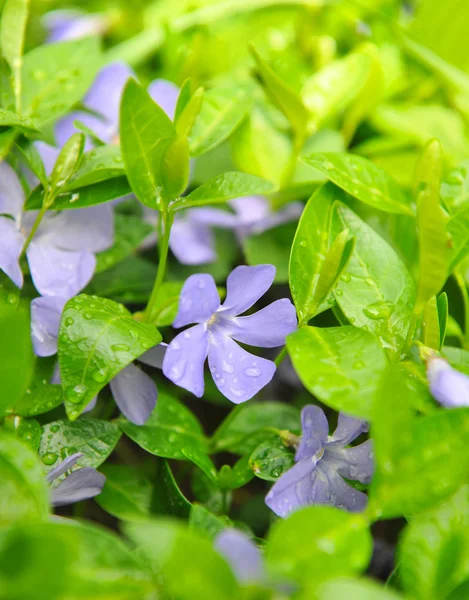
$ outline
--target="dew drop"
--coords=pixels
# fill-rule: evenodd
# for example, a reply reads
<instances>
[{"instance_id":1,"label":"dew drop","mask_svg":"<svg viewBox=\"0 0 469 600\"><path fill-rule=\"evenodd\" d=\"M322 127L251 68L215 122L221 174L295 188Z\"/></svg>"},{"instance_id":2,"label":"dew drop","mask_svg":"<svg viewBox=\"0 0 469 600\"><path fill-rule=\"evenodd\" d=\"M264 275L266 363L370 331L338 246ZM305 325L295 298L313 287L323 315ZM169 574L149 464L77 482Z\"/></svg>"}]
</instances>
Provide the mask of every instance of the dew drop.
<instances>
[{"instance_id":1,"label":"dew drop","mask_svg":"<svg viewBox=\"0 0 469 600\"><path fill-rule=\"evenodd\" d=\"M337 296L341 296L343 295L343 291L339 289L337 289L336 292L335 292Z\"/></svg>"},{"instance_id":2,"label":"dew drop","mask_svg":"<svg viewBox=\"0 0 469 600\"><path fill-rule=\"evenodd\" d=\"M248 368L244 370L244 374L249 377L257 377L261 375L261 370L257 368Z\"/></svg>"},{"instance_id":3,"label":"dew drop","mask_svg":"<svg viewBox=\"0 0 469 600\"><path fill-rule=\"evenodd\" d=\"M14 304L17 302L18 298L17 294L13 293L9 293L6 298L8 303L10 304Z\"/></svg>"},{"instance_id":4,"label":"dew drop","mask_svg":"<svg viewBox=\"0 0 469 600\"><path fill-rule=\"evenodd\" d=\"M66 326L70 326L74 324L74 319L71 317L67 317L64 322Z\"/></svg>"},{"instance_id":5,"label":"dew drop","mask_svg":"<svg viewBox=\"0 0 469 600\"><path fill-rule=\"evenodd\" d=\"M341 280L347 283L348 282L350 282L351 278L351 276L347 273L343 273L340 277Z\"/></svg>"},{"instance_id":6,"label":"dew drop","mask_svg":"<svg viewBox=\"0 0 469 600\"><path fill-rule=\"evenodd\" d=\"M88 312L86 312L83 314L83 318L87 320L91 320L93 317L92 313Z\"/></svg>"},{"instance_id":7,"label":"dew drop","mask_svg":"<svg viewBox=\"0 0 469 600\"><path fill-rule=\"evenodd\" d=\"M222 363L222 370L225 372L230 374L234 372L234 366L229 363L223 360Z\"/></svg>"},{"instance_id":8,"label":"dew drop","mask_svg":"<svg viewBox=\"0 0 469 600\"><path fill-rule=\"evenodd\" d=\"M115 352L121 352L119 351L125 352L129 351L129 345L127 344L115 344L111 346L111 350L112 350Z\"/></svg>"},{"instance_id":9,"label":"dew drop","mask_svg":"<svg viewBox=\"0 0 469 600\"><path fill-rule=\"evenodd\" d=\"M42 460L44 464L49 465L53 465L57 460L58 459L58 455L54 453L47 453L43 455Z\"/></svg>"},{"instance_id":10,"label":"dew drop","mask_svg":"<svg viewBox=\"0 0 469 600\"><path fill-rule=\"evenodd\" d=\"M307 245L306 241L304 240L303 239L300 243L301 248L302 247L306 247Z\"/></svg>"},{"instance_id":11,"label":"dew drop","mask_svg":"<svg viewBox=\"0 0 469 600\"><path fill-rule=\"evenodd\" d=\"M57 433L59 430L59 425L54 425L50 427L50 431L53 433Z\"/></svg>"},{"instance_id":12,"label":"dew drop","mask_svg":"<svg viewBox=\"0 0 469 600\"><path fill-rule=\"evenodd\" d=\"M363 361L359 360L360 361L356 361L353 365L353 368L359 370L357 369L361 369L365 368L366 365L365 364Z\"/></svg>"},{"instance_id":13,"label":"dew drop","mask_svg":"<svg viewBox=\"0 0 469 600\"><path fill-rule=\"evenodd\" d=\"M108 375L109 372L107 368L102 368L94 372L92 376L93 380L99 383L103 383L107 379Z\"/></svg>"},{"instance_id":14,"label":"dew drop","mask_svg":"<svg viewBox=\"0 0 469 600\"><path fill-rule=\"evenodd\" d=\"M367 306L363 309L363 313L369 318L373 320L387 319L391 315L394 310L393 304L389 302L377 302Z\"/></svg>"},{"instance_id":15,"label":"dew drop","mask_svg":"<svg viewBox=\"0 0 469 600\"><path fill-rule=\"evenodd\" d=\"M191 333L188 331L184 331L184 338L189 339L191 338Z\"/></svg>"}]
</instances>

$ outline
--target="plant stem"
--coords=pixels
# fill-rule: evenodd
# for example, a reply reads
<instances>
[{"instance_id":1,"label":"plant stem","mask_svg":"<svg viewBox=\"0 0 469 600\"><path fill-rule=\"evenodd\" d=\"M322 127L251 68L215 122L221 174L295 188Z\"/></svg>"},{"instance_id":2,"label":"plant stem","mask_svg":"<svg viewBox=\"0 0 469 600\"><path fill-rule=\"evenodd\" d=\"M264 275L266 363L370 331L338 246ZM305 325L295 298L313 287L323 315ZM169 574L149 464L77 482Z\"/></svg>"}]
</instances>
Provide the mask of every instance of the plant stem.
<instances>
[{"instance_id":1,"label":"plant stem","mask_svg":"<svg viewBox=\"0 0 469 600\"><path fill-rule=\"evenodd\" d=\"M31 230L24 244L20 254L20 259L24 256L43 218L48 209L48 204L44 201L43 205L38 214Z\"/></svg>"},{"instance_id":2,"label":"plant stem","mask_svg":"<svg viewBox=\"0 0 469 600\"><path fill-rule=\"evenodd\" d=\"M459 269L454 271L454 277L462 295L464 311L464 348L468 349L469 345L469 297L467 287L465 283L464 279Z\"/></svg>"},{"instance_id":3,"label":"plant stem","mask_svg":"<svg viewBox=\"0 0 469 600\"><path fill-rule=\"evenodd\" d=\"M285 345L284 347L277 357L276 358L274 362L277 367L280 365L286 356L287 354L287 349Z\"/></svg>"},{"instance_id":4,"label":"plant stem","mask_svg":"<svg viewBox=\"0 0 469 600\"><path fill-rule=\"evenodd\" d=\"M174 220L174 216L170 211L163 213L163 222L164 228L163 235L159 240L159 260L157 273L153 288L146 308L143 314L143 320L151 323L154 319L155 308L160 288L163 282L165 276L171 229Z\"/></svg>"},{"instance_id":5,"label":"plant stem","mask_svg":"<svg viewBox=\"0 0 469 600\"><path fill-rule=\"evenodd\" d=\"M414 309L405 342L403 350L406 355L408 354L412 343L413 337L414 332L420 315L420 311L417 306Z\"/></svg>"}]
</instances>

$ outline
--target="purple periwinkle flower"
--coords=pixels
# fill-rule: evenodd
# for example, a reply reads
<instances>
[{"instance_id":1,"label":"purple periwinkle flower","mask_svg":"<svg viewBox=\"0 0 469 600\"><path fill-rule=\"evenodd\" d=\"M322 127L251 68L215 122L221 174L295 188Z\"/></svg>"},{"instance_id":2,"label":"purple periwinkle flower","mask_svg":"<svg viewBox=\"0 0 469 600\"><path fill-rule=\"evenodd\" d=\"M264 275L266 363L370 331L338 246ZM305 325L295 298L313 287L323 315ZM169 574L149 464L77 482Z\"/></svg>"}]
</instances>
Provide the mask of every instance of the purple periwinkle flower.
<instances>
[{"instance_id":1,"label":"purple periwinkle flower","mask_svg":"<svg viewBox=\"0 0 469 600\"><path fill-rule=\"evenodd\" d=\"M94 497L101 492L107 478L92 467L80 467L73 471L55 487L51 489L51 504L54 506L63 506ZM79 459L85 456L81 453L76 453L69 456L47 474L46 479L49 484L52 484L55 480L74 467Z\"/></svg>"},{"instance_id":2,"label":"purple periwinkle flower","mask_svg":"<svg viewBox=\"0 0 469 600\"><path fill-rule=\"evenodd\" d=\"M244 533L239 530L232 528L226 528L218 534L215 540L214 545L216 549L227 561L239 582L244 583L250 583L261 582L266 579L266 574L264 564L263 557L259 549L253 541Z\"/></svg>"},{"instance_id":3,"label":"purple periwinkle flower","mask_svg":"<svg viewBox=\"0 0 469 600\"><path fill-rule=\"evenodd\" d=\"M190 265L206 264L216 260L215 244L212 229L214 227L233 230L239 240L260 233L284 223L298 219L303 209L303 205L299 202L292 203L274 213L267 198L260 196L250 196L237 198L228 202L234 213L214 208L196 208L185 211L183 216L176 216L171 232L170 243L171 250L180 263ZM156 211L144 207L145 220L155 226L157 217ZM153 234L145 244L156 241Z\"/></svg>"},{"instance_id":4,"label":"purple periwinkle flower","mask_svg":"<svg viewBox=\"0 0 469 600\"><path fill-rule=\"evenodd\" d=\"M234 341L260 347L277 347L285 344L286 336L296 329L297 321L294 307L289 299L280 299L257 312L247 316L239 316L250 308L272 285L275 275L275 267L271 265L237 266L227 278L227 292L225 302L221 306L215 283L210 274L194 274L187 279L180 295L178 313L172 326L179 328L194 323L199 323L177 335L169 345L163 363L163 372L168 379L199 397L204 393L204 364L207 356L212 377L221 393L236 404L249 400L272 379L276 368L272 361L250 354Z\"/></svg>"},{"instance_id":5,"label":"purple periwinkle flower","mask_svg":"<svg viewBox=\"0 0 469 600\"><path fill-rule=\"evenodd\" d=\"M338 425L332 436L328 436L329 426L324 412L318 406L308 405L301 412L302 434L295 456L296 464L279 478L266 496L266 503L279 517L286 517L293 511L301 507L316 504L326 504L344 508L352 512L360 512L366 507L367 496L344 481L343 477L363 483L370 483L374 468L373 453L371 440L354 447L345 447L362 433L368 430L365 422L339 413Z\"/></svg>"},{"instance_id":6,"label":"purple periwinkle flower","mask_svg":"<svg viewBox=\"0 0 469 600\"><path fill-rule=\"evenodd\" d=\"M435 356L430 356L427 361L427 375L432 396L441 404L446 408L465 407L469 406L469 377L462 373L451 367L447 361L442 358Z\"/></svg>"},{"instance_id":7,"label":"purple periwinkle flower","mask_svg":"<svg viewBox=\"0 0 469 600\"><path fill-rule=\"evenodd\" d=\"M92 277L96 263L95 254L108 248L113 244L114 226L112 208L106 205L96 207L58 212L49 211L44 217L26 252L33 283L40 294L47 296L59 296L69 298L83 289ZM23 211L25 196L20 182L15 172L5 161L0 166L0 224L0 269L20 288L23 284L23 274L20 267L20 256L27 237L37 216L37 211Z\"/></svg>"},{"instance_id":8,"label":"purple periwinkle flower","mask_svg":"<svg viewBox=\"0 0 469 600\"><path fill-rule=\"evenodd\" d=\"M107 29L108 21L104 15L100 14L87 14L77 10L68 9L57 10L46 13L42 19L42 22L49 34L47 38L48 43L77 39L102 33Z\"/></svg>"}]
</instances>

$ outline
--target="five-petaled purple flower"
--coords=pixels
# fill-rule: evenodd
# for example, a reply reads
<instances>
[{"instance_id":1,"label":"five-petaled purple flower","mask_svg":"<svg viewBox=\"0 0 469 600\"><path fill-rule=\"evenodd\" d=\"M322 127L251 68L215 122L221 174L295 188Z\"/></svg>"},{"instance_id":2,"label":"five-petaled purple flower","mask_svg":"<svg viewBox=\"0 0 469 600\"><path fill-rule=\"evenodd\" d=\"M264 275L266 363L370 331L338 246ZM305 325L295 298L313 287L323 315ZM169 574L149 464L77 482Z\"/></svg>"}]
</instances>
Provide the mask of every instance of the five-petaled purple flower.
<instances>
[{"instance_id":1,"label":"five-petaled purple flower","mask_svg":"<svg viewBox=\"0 0 469 600\"><path fill-rule=\"evenodd\" d=\"M91 498L97 495L101 492L106 480L105 476L100 473L91 467L79 467L62 480L56 487L52 487L51 494L51 504L54 506L61 506ZM76 453L69 456L47 474L46 479L49 484L52 484L55 480L74 467L79 459L83 457L83 453Z\"/></svg>"},{"instance_id":2,"label":"five-petaled purple flower","mask_svg":"<svg viewBox=\"0 0 469 600\"><path fill-rule=\"evenodd\" d=\"M297 328L295 309L289 299L280 299L257 312L247 316L237 316L248 310L272 285L275 275L275 267L271 265L237 266L227 278L227 292L225 302L221 306L214 279L208 274L194 274L186 280L180 296L178 314L172 326L179 328L194 323L199 323L177 335L169 345L163 363L163 374L176 384L201 397L204 391L204 363L207 357L212 376L220 392L234 403L240 403L250 399L272 379L276 368L274 362L251 354L239 346L234 340L253 346L266 347L277 347L285 344L285 337Z\"/></svg>"},{"instance_id":3,"label":"five-petaled purple flower","mask_svg":"<svg viewBox=\"0 0 469 600\"><path fill-rule=\"evenodd\" d=\"M70 298L86 286L94 272L96 263L95 254L109 248L113 242L114 227L112 209L108 204L97 207L64 211L58 213L50 211L44 217L26 252L33 283L40 294L46 296L58 296ZM37 211L23 211L25 196L20 182L15 172L5 161L0 166L0 224L0 269L20 288L23 284L23 276L20 266L20 256L28 234L31 230L37 215Z\"/></svg>"},{"instance_id":4,"label":"five-petaled purple flower","mask_svg":"<svg viewBox=\"0 0 469 600\"><path fill-rule=\"evenodd\" d=\"M239 582L244 583L262 583L266 578L266 574L264 564L263 557L259 549L253 541L244 533L239 530L232 528L226 528L218 534L214 542L215 549L225 558Z\"/></svg>"},{"instance_id":5,"label":"five-petaled purple flower","mask_svg":"<svg viewBox=\"0 0 469 600\"><path fill-rule=\"evenodd\" d=\"M171 231L170 244L171 250L180 263L190 265L206 264L216 260L215 244L212 229L214 227L233 230L239 240L265 231L279 225L299 218L303 209L302 203L295 202L276 212L272 211L268 199L261 196L250 196L237 198L228 202L234 212L230 212L214 208L196 208L185 211L183 216L177 215ZM156 212L150 208L144 207L145 220L153 226L156 222ZM156 240L153 233L145 243L147 245Z\"/></svg>"},{"instance_id":6,"label":"five-petaled purple flower","mask_svg":"<svg viewBox=\"0 0 469 600\"><path fill-rule=\"evenodd\" d=\"M371 439L355 447L345 447L362 433L367 431L366 422L340 414L338 418L338 425L332 436L328 436L329 426L324 412L317 406L309 405L302 409L301 417L302 425L302 435L295 456L296 464L280 477L266 496L266 504L278 515L284 518L299 507L316 504L329 504L355 512L363 511L367 502L367 496L346 483L342 477L364 483L370 483L374 468L373 454Z\"/></svg>"},{"instance_id":7,"label":"five-petaled purple flower","mask_svg":"<svg viewBox=\"0 0 469 600\"><path fill-rule=\"evenodd\" d=\"M427 361L427 375L430 386L431 393L436 400L446 408L465 407L469 406L469 377L462 373L451 367L447 361L442 358L435 356L430 356Z\"/></svg>"}]
</instances>

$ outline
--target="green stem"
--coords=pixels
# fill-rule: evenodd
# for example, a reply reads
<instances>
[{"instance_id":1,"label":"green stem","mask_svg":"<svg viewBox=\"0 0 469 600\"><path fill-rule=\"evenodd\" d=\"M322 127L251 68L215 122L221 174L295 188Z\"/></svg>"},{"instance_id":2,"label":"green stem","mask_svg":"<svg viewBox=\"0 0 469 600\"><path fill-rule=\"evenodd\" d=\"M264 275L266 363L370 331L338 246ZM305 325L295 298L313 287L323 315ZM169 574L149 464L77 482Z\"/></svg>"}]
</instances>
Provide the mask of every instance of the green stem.
<instances>
[{"instance_id":1,"label":"green stem","mask_svg":"<svg viewBox=\"0 0 469 600\"><path fill-rule=\"evenodd\" d=\"M43 218L48 209L48 203L44 202L43 205L38 214L31 230L25 242L20 254L20 259L24 256Z\"/></svg>"},{"instance_id":2,"label":"green stem","mask_svg":"<svg viewBox=\"0 0 469 600\"><path fill-rule=\"evenodd\" d=\"M282 176L281 183L281 189L287 187L291 182L293 178L296 168L298 158L301 151L303 147L304 141L304 136L299 134L295 133L293 147L287 167Z\"/></svg>"},{"instance_id":3,"label":"green stem","mask_svg":"<svg viewBox=\"0 0 469 600\"><path fill-rule=\"evenodd\" d=\"M159 241L159 260L157 273L153 288L146 308L143 314L143 320L151 323L154 319L155 308L159 292L165 276L171 229L174 219L174 215L170 212L165 212L163 215L163 221L164 229L162 238Z\"/></svg>"},{"instance_id":4,"label":"green stem","mask_svg":"<svg viewBox=\"0 0 469 600\"><path fill-rule=\"evenodd\" d=\"M413 335L421 312L419 308L415 306L412 316L411 323L410 323L403 350L406 355L409 353L410 349L413 339Z\"/></svg>"},{"instance_id":5,"label":"green stem","mask_svg":"<svg viewBox=\"0 0 469 600\"><path fill-rule=\"evenodd\" d=\"M287 354L287 347L285 346L276 358L274 362L277 367L282 363Z\"/></svg>"},{"instance_id":6,"label":"green stem","mask_svg":"<svg viewBox=\"0 0 469 600\"><path fill-rule=\"evenodd\" d=\"M468 349L469 345L469 297L467 287L465 283L464 279L459 269L454 271L454 276L461 293L463 301L464 313L464 348Z\"/></svg>"}]
</instances>

